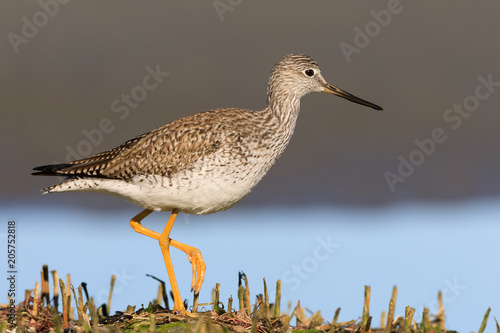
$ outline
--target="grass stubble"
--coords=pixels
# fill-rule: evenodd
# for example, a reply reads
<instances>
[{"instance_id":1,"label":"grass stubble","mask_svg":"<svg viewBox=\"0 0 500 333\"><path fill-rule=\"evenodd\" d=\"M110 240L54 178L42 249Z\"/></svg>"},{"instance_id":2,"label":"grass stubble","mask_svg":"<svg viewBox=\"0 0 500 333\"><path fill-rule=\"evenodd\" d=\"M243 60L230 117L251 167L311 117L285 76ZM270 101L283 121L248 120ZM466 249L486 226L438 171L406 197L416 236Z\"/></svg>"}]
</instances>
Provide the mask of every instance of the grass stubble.
<instances>
[{"instance_id":1,"label":"grass stubble","mask_svg":"<svg viewBox=\"0 0 500 333\"><path fill-rule=\"evenodd\" d=\"M227 310L219 297L221 284L217 283L212 293L212 302L198 304L197 296L191 308L195 315L191 316L180 315L169 310L169 303L164 282L156 277L148 275L159 282L158 295L147 306L136 310L136 306L129 306L123 311L115 311L115 315L110 315L113 288L116 277L112 275L108 303L97 307L93 298L89 296L84 282L75 289L68 273L65 284L56 271L51 271L53 283L52 301L50 297L48 266L44 265L41 272L41 283L36 282L34 290L25 290L25 299L15 307L15 317L10 317L9 309L6 304L0 305L0 333L46 332L53 333L86 333L171 332L224 333L222 332L253 333L327 332L332 333L427 333L456 332L445 328L445 311L443 306L442 293L438 293L439 312L434 315L429 314L429 309L424 307L421 324L414 320L415 310L407 305L404 316L394 316L398 288L394 287L389 303L388 312L383 311L380 317L380 328L371 327L373 322L370 312L370 303L371 287L365 285L363 305L360 318L342 322L338 321L341 308L337 308L331 321L325 320L320 311L314 313L302 307L299 300L294 308L290 301L286 312L281 311L281 280L276 281L275 303L270 303L269 292L265 279L263 281L264 293L258 295L251 305L249 281L244 273L239 273L237 294L239 310L234 308L232 295L227 301ZM483 333L489 318L490 309L488 307L477 333ZM496 331L500 333L500 326L495 317ZM72 295L78 318L74 317ZM59 303L63 308L59 312Z\"/></svg>"}]
</instances>

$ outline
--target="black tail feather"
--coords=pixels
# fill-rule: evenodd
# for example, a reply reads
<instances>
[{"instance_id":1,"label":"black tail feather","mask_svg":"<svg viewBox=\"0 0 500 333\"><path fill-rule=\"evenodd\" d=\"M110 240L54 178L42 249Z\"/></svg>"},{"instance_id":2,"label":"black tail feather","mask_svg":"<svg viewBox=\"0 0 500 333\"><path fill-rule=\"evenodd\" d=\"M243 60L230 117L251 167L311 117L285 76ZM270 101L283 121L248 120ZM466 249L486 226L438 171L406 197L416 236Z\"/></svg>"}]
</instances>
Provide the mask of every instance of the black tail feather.
<instances>
[{"instance_id":1,"label":"black tail feather","mask_svg":"<svg viewBox=\"0 0 500 333\"><path fill-rule=\"evenodd\" d=\"M46 165L40 166L33 168L34 172L30 175L34 175L38 176L42 175L49 176L54 176L63 175L57 171L62 170L72 166L71 164L52 164L50 165Z\"/></svg>"}]
</instances>

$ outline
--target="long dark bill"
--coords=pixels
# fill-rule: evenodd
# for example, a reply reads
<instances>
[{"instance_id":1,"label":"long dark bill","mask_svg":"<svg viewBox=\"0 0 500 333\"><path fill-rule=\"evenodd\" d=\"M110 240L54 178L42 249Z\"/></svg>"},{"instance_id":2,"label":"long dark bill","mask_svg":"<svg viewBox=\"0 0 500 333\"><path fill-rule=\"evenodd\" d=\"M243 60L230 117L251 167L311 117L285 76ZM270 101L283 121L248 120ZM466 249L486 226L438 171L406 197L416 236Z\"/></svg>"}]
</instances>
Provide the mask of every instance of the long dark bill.
<instances>
[{"instance_id":1,"label":"long dark bill","mask_svg":"<svg viewBox=\"0 0 500 333\"><path fill-rule=\"evenodd\" d=\"M370 107L376 110L383 110L383 108L377 105L360 98L353 95L341 89L336 87L329 84L324 85L324 92L339 96L348 100L355 103Z\"/></svg>"}]
</instances>

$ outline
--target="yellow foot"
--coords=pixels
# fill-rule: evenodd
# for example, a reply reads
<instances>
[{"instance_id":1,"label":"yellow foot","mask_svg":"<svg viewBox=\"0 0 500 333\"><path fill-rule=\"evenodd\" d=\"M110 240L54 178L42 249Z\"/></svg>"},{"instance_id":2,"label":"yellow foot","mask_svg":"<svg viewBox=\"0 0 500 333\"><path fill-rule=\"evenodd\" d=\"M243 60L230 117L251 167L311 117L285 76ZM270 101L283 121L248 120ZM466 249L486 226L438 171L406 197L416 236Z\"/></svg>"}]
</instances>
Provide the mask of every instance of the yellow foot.
<instances>
[{"instance_id":1,"label":"yellow foot","mask_svg":"<svg viewBox=\"0 0 500 333\"><path fill-rule=\"evenodd\" d=\"M202 285L204 280L206 267L200 251L194 247L192 252L187 253L189 261L192 263L193 272L193 276L192 280L191 289L195 294L199 294Z\"/></svg>"},{"instance_id":2,"label":"yellow foot","mask_svg":"<svg viewBox=\"0 0 500 333\"><path fill-rule=\"evenodd\" d=\"M195 294L199 294L202 285L205 277L206 266L201 253L198 249L171 239L170 240L170 245L186 253L188 258L192 265L192 280L191 289Z\"/></svg>"},{"instance_id":3,"label":"yellow foot","mask_svg":"<svg viewBox=\"0 0 500 333\"><path fill-rule=\"evenodd\" d=\"M184 309L183 309L179 311L173 310L176 311L178 315L185 316L193 318L197 316L196 315L195 313L192 313Z\"/></svg>"}]
</instances>

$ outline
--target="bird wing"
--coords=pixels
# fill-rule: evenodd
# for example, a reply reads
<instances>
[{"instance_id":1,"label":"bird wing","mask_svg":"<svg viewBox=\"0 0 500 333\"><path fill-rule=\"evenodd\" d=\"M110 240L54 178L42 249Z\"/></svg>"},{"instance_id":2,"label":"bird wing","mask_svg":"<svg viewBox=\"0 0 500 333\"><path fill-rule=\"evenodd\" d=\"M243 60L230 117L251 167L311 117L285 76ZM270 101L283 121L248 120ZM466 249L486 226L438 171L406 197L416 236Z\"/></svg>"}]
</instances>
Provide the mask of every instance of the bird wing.
<instances>
[{"instance_id":1,"label":"bird wing","mask_svg":"<svg viewBox=\"0 0 500 333\"><path fill-rule=\"evenodd\" d=\"M67 164L73 165L77 165L87 163L93 163L112 160L121 154L122 154L138 143L139 141L149 134L149 132L138 136L125 142L119 146L109 150L96 154L86 158L69 162Z\"/></svg>"},{"instance_id":2,"label":"bird wing","mask_svg":"<svg viewBox=\"0 0 500 333\"><path fill-rule=\"evenodd\" d=\"M207 113L201 113L169 123L151 132L124 154L116 158L101 173L110 178L129 179L135 175L151 175L170 176L186 168L199 159L214 152L219 148L225 132L224 124L207 115Z\"/></svg>"},{"instance_id":3,"label":"bird wing","mask_svg":"<svg viewBox=\"0 0 500 333\"><path fill-rule=\"evenodd\" d=\"M216 111L207 111L174 121L152 131L132 139L113 149L79 160L57 165L42 166L34 169L38 171L37 175L67 175L121 179L127 180L136 175L150 175L170 176L181 170L189 167L195 161L216 151L221 145L223 141L228 139L236 133L232 128L230 120L225 115L224 108Z\"/></svg>"}]
</instances>

